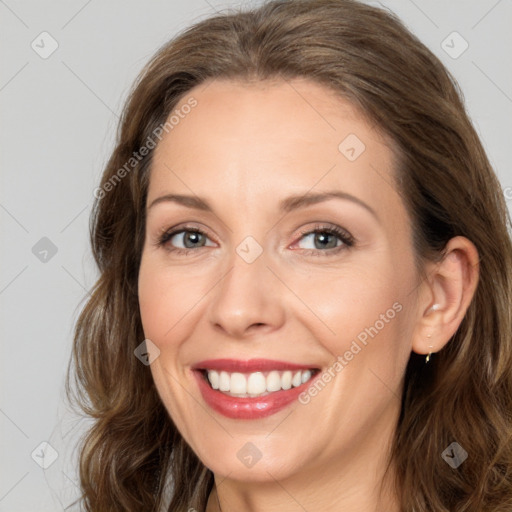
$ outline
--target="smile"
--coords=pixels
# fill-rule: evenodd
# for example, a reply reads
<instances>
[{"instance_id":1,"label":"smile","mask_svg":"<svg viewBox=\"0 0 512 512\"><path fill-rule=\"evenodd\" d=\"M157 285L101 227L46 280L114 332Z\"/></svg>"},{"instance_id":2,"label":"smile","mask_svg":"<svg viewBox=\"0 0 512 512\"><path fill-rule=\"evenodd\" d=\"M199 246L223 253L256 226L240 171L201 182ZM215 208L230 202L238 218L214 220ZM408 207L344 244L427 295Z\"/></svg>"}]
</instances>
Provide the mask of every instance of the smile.
<instances>
[{"instance_id":1,"label":"smile","mask_svg":"<svg viewBox=\"0 0 512 512\"><path fill-rule=\"evenodd\" d=\"M289 370L283 371L274 370L269 372L255 372L248 374L235 372L231 373L224 371L219 372L215 370L206 370L206 376L213 390L217 390L231 396L246 397L252 397L265 396L270 393L295 388L309 381L313 375L314 369L305 370L293 372Z\"/></svg>"},{"instance_id":2,"label":"smile","mask_svg":"<svg viewBox=\"0 0 512 512\"><path fill-rule=\"evenodd\" d=\"M304 391L315 379L320 372L319 367L310 367L303 365L261 359L248 361L241 361L229 359L217 359L199 363L192 369L202 396L207 405L217 412L227 417L235 419L259 419L276 413L296 401L300 393Z\"/></svg>"}]
</instances>

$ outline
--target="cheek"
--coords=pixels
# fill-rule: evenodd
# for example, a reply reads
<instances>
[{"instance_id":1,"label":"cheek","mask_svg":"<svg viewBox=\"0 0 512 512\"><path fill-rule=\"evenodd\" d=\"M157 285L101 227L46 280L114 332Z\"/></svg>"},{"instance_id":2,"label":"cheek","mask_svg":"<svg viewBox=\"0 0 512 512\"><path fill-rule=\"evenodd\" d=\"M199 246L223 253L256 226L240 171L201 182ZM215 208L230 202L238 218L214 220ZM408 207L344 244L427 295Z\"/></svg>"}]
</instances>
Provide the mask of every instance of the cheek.
<instances>
[{"instance_id":1,"label":"cheek","mask_svg":"<svg viewBox=\"0 0 512 512\"><path fill-rule=\"evenodd\" d=\"M314 319L309 311L308 328L338 364L333 369L333 374L340 377L333 386L338 396L345 396L344 400L353 402L354 413L364 404L374 404L377 411L381 399L385 404L389 397L391 388L398 395L401 381L410 352L411 329L413 317L409 312L412 284L416 275L412 261L403 258L400 265L389 253L362 259L356 264L350 266L350 272L332 272L323 276L317 273L314 280L301 283L300 293L305 303L309 304L318 317Z\"/></svg>"},{"instance_id":2,"label":"cheek","mask_svg":"<svg viewBox=\"0 0 512 512\"><path fill-rule=\"evenodd\" d=\"M162 281L160 272L152 265L147 260L143 258L140 269L138 287L139 303L141 318L145 336L153 341L159 340L166 328L168 329L169 325L166 326L166 316L162 314L164 309L166 300L165 296L167 288ZM169 322L173 319L168 318Z\"/></svg>"},{"instance_id":3,"label":"cheek","mask_svg":"<svg viewBox=\"0 0 512 512\"><path fill-rule=\"evenodd\" d=\"M177 268L168 268L155 258L143 257L140 268L138 285L139 305L144 332L146 337L153 340L158 344L168 344L165 340L171 341L174 337L175 330L181 327L188 315L193 314L194 309L208 291L208 283L204 277L199 275L192 275L188 272L184 272Z\"/></svg>"},{"instance_id":4,"label":"cheek","mask_svg":"<svg viewBox=\"0 0 512 512\"><path fill-rule=\"evenodd\" d=\"M348 349L347 345L352 339L366 340L390 331L389 327L398 320L402 309L403 285L386 264L377 264L374 260L373 265L352 266L350 272L338 271L317 273L314 279L295 280L297 295L309 310L307 314L311 319L308 323L310 329L314 329L318 338L324 340L330 351L336 354Z\"/></svg>"},{"instance_id":5,"label":"cheek","mask_svg":"<svg viewBox=\"0 0 512 512\"><path fill-rule=\"evenodd\" d=\"M155 385L163 403L183 436L190 442L195 437L194 422L187 421L190 411L189 395L183 392L185 379L180 362L180 346L190 333L191 325L190 319L194 313L194 306L205 293L199 287L200 280L195 280L176 269L171 269L155 256L143 254L139 274L138 288L140 312L145 338L150 340L160 349L160 356L153 361L150 368Z\"/></svg>"}]
</instances>

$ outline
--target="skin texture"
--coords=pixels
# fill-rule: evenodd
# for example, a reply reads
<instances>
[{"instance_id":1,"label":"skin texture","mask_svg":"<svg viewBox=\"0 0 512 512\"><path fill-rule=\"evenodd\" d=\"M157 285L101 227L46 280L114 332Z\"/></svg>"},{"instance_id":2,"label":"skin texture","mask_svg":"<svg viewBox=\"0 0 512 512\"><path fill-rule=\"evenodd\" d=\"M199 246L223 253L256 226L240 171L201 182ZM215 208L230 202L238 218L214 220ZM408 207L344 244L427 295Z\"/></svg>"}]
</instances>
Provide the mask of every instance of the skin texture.
<instances>
[{"instance_id":1,"label":"skin texture","mask_svg":"<svg viewBox=\"0 0 512 512\"><path fill-rule=\"evenodd\" d=\"M440 350L458 328L473 294L478 276L478 256L473 244L463 237L451 239L443 262L426 264L427 279L422 280L415 267L410 218L393 183L393 155L390 141L376 131L351 104L320 85L304 80L249 83L216 80L194 88L176 108L193 96L198 105L162 139L155 151L148 192L146 236L139 276L139 301L145 335L161 352L150 368L158 391L177 428L204 464L214 472L217 485L208 502L208 512L221 510L276 511L316 510L399 511L399 506L386 481L379 495L390 443L398 417L404 372L411 350L423 354ZM278 359L325 369L346 352L360 333L374 324L397 302L402 308L306 406L297 402L270 417L256 420L231 420L210 409L203 400L190 369L194 363L209 358ZM336 190L351 194L370 207L375 215L353 200L333 199L285 213L279 212L279 202L286 197ZM331 248L342 243L334 234L327 249L311 235L301 235L318 227L340 226L355 238L353 247ZM193 240L187 255L170 251L185 247L183 232L161 246L157 245L161 232L187 225L205 230L208 236ZM198 196L209 201L213 214L165 200L151 206L155 199L170 193ZM365 144L365 150L352 162L337 147L351 133ZM235 250L248 235L254 238L264 252L249 264ZM236 455L248 441L256 446L262 458L249 469Z\"/></svg>"}]
</instances>

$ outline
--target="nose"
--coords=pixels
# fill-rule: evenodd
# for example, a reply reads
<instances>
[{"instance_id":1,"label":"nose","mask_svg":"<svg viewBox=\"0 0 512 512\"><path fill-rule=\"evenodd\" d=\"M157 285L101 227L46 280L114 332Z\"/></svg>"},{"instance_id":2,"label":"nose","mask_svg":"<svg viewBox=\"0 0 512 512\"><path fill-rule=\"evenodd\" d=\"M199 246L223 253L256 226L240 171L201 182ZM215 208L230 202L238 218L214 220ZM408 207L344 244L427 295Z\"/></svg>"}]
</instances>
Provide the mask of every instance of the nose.
<instances>
[{"instance_id":1,"label":"nose","mask_svg":"<svg viewBox=\"0 0 512 512\"><path fill-rule=\"evenodd\" d=\"M273 273L268 267L264 253L251 263L247 263L236 253L232 256L230 268L218 284L212 291L211 300L208 310L209 321L213 328L221 331L230 338L242 339L255 334L267 334L281 327L285 321L286 311L283 293L283 286Z\"/></svg>"}]
</instances>

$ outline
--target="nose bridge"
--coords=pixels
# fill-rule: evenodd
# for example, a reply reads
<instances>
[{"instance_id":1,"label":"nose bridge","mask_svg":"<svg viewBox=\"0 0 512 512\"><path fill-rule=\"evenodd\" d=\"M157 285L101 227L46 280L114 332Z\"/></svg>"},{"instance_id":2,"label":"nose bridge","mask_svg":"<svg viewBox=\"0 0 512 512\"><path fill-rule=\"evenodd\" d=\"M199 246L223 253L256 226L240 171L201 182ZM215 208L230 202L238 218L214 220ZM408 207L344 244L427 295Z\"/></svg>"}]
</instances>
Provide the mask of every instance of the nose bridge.
<instances>
[{"instance_id":1,"label":"nose bridge","mask_svg":"<svg viewBox=\"0 0 512 512\"><path fill-rule=\"evenodd\" d=\"M246 237L235 249L229 259L229 267L221 279L213 294L209 311L209 319L211 323L221 327L225 331L234 336L242 336L251 326L261 325L277 327L284 321L284 310L278 284L273 274L266 265L269 263L267 255L260 244L252 237Z\"/></svg>"}]
</instances>

